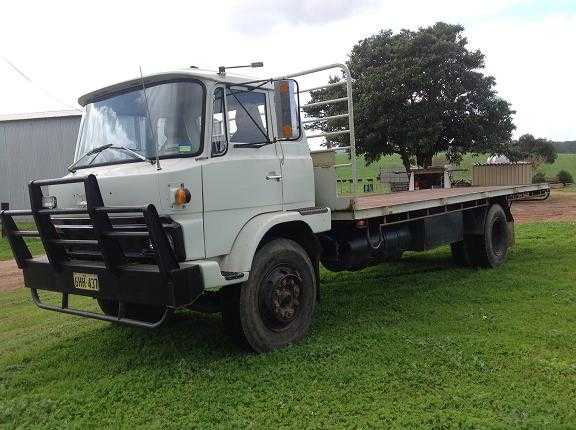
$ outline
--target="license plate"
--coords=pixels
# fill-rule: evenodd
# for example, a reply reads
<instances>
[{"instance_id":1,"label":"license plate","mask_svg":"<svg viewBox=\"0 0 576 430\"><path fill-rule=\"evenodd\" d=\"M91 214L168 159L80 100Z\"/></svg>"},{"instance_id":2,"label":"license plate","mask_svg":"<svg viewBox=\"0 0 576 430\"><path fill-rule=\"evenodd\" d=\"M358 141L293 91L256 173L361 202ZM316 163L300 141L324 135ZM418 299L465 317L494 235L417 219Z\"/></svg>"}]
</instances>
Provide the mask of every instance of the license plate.
<instances>
[{"instance_id":1,"label":"license plate","mask_svg":"<svg viewBox=\"0 0 576 430\"><path fill-rule=\"evenodd\" d=\"M73 288L94 291L99 291L99 282L97 274L81 273L73 273Z\"/></svg>"}]
</instances>

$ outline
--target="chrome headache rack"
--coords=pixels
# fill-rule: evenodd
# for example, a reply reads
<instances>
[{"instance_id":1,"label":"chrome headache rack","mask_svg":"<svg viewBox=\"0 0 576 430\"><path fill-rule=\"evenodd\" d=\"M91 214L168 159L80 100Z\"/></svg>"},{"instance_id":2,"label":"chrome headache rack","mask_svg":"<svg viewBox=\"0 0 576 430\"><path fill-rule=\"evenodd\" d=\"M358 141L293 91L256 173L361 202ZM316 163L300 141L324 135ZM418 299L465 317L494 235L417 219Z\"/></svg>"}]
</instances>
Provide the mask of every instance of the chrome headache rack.
<instances>
[{"instance_id":1,"label":"chrome headache rack","mask_svg":"<svg viewBox=\"0 0 576 430\"><path fill-rule=\"evenodd\" d=\"M185 258L180 225L160 217L154 205L139 207L108 207L104 205L97 179L93 174L83 177L74 177L32 181L29 185L31 209L1 211L0 216L5 234L19 268L23 270L25 285L31 289L32 297L36 305L44 309L141 327L153 328L162 324L172 309L193 303L203 291L203 281L198 265L180 265ZM86 208L59 208L49 209L44 207L42 187L83 182L86 199ZM118 305L117 315L108 315L73 308L69 306L69 295L79 295L112 301ZM125 306L128 303L166 307L159 320L153 322L136 320L126 317ZM73 278L76 273L95 275L98 280L98 289L75 288ZM47 256L33 257L24 238L40 237ZM61 305L57 306L41 301L37 290L43 290L61 293ZM19 230L13 217L33 217L38 231ZM70 214L76 217L66 219Z\"/></svg>"}]
</instances>

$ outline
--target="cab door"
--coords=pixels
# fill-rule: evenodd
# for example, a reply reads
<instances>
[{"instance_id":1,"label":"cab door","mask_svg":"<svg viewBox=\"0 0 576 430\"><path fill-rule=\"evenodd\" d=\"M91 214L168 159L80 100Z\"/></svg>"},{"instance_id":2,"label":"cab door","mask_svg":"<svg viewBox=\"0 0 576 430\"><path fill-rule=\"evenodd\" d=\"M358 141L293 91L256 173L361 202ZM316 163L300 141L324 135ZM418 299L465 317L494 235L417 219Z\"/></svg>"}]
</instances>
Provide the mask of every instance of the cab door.
<instances>
[{"instance_id":1,"label":"cab door","mask_svg":"<svg viewBox=\"0 0 576 430\"><path fill-rule=\"evenodd\" d=\"M213 257L229 253L236 237L244 225L254 216L264 213L282 210L282 174L279 154L275 144L270 143L271 118L268 107L267 92L263 90L235 86L231 87L217 86L213 92L210 131L212 151L209 158L203 164L204 216L206 256Z\"/></svg>"}]
</instances>

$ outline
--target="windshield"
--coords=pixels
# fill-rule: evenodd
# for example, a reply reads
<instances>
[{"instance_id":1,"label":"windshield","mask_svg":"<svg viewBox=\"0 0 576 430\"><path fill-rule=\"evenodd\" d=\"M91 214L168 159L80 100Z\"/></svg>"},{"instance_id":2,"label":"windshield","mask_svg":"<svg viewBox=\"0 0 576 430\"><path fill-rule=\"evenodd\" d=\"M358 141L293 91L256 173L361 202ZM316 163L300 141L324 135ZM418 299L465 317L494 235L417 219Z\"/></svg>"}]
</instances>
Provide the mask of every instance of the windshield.
<instances>
[{"instance_id":1,"label":"windshield","mask_svg":"<svg viewBox=\"0 0 576 430\"><path fill-rule=\"evenodd\" d=\"M161 157L171 157L196 155L202 150L203 112L204 94L202 84L190 81L156 84L146 88L150 119L149 123L144 93L142 88L116 95L87 105L83 117L75 155L76 168L141 160L133 151L149 159L155 159L157 146ZM93 154L85 155L104 145L112 146L98 151Z\"/></svg>"}]
</instances>

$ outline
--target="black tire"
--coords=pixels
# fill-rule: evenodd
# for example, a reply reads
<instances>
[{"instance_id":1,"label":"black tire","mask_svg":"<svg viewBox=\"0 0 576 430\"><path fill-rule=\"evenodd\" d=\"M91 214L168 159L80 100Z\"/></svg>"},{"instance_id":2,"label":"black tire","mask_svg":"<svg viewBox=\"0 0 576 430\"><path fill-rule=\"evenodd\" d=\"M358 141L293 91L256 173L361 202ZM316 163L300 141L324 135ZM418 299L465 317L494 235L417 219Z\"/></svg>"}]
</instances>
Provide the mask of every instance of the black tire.
<instances>
[{"instance_id":1,"label":"black tire","mask_svg":"<svg viewBox=\"0 0 576 430\"><path fill-rule=\"evenodd\" d=\"M152 323L160 320L166 309L164 306L155 306L131 303L125 303L125 317L130 319ZM117 317L118 313L118 302L113 300L101 299L96 299L104 315Z\"/></svg>"},{"instance_id":2,"label":"black tire","mask_svg":"<svg viewBox=\"0 0 576 430\"><path fill-rule=\"evenodd\" d=\"M473 251L472 260L475 265L484 268L494 268L500 266L506 261L509 243L508 221L505 213L502 207L498 204L493 204L489 209L485 217L484 222L483 234L474 236L474 243L469 247L469 251Z\"/></svg>"},{"instance_id":3,"label":"black tire","mask_svg":"<svg viewBox=\"0 0 576 430\"><path fill-rule=\"evenodd\" d=\"M265 244L255 255L249 279L240 287L236 287L237 293L232 292L230 288L223 291L223 301L222 316L225 329L242 345L247 345L256 352L267 352L284 347L297 342L305 336L311 324L317 295L317 288L313 264L304 249L294 241L286 239L276 239Z\"/></svg>"},{"instance_id":4,"label":"black tire","mask_svg":"<svg viewBox=\"0 0 576 430\"><path fill-rule=\"evenodd\" d=\"M453 243L450 245L451 249L452 257L455 264L462 267L470 267L472 264L465 240Z\"/></svg>"},{"instance_id":5,"label":"black tire","mask_svg":"<svg viewBox=\"0 0 576 430\"><path fill-rule=\"evenodd\" d=\"M451 251L453 259L456 265L463 267L479 267L479 254L478 250L480 246L478 242L478 237L474 235L465 235L464 240L459 242L451 243Z\"/></svg>"},{"instance_id":6,"label":"black tire","mask_svg":"<svg viewBox=\"0 0 576 430\"><path fill-rule=\"evenodd\" d=\"M117 316L118 312L118 305L117 301L110 300L106 299L102 299L98 298L97 301L100 308L105 315L110 316Z\"/></svg>"},{"instance_id":7,"label":"black tire","mask_svg":"<svg viewBox=\"0 0 576 430\"><path fill-rule=\"evenodd\" d=\"M224 330L228 336L232 338L238 345L244 349L251 349L243 333L239 310L241 286L236 285L232 285L222 289L221 304L222 302L222 319Z\"/></svg>"}]
</instances>

